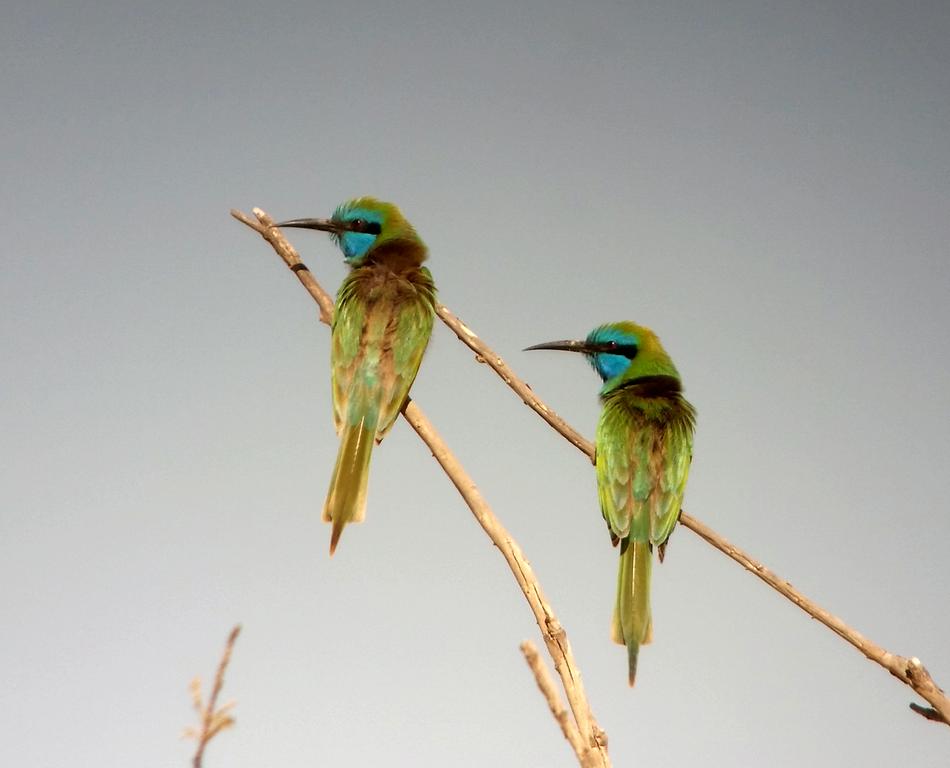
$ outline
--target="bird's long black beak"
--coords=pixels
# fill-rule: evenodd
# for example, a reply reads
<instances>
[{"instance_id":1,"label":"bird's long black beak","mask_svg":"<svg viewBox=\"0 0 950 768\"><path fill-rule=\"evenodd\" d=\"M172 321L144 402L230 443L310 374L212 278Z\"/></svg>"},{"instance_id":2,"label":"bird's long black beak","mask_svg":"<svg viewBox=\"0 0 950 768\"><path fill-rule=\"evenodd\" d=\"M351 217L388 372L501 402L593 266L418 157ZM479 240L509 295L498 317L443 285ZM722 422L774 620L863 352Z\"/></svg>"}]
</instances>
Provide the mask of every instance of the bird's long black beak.
<instances>
[{"instance_id":1,"label":"bird's long black beak","mask_svg":"<svg viewBox=\"0 0 950 768\"><path fill-rule=\"evenodd\" d=\"M537 350L556 350L586 353L590 352L589 347L586 341L562 340L542 343L527 347L524 351Z\"/></svg>"},{"instance_id":2,"label":"bird's long black beak","mask_svg":"<svg viewBox=\"0 0 950 768\"><path fill-rule=\"evenodd\" d=\"M324 231L339 234L346 230L339 222L335 222L331 220L310 218L301 218L276 223L274 226L279 227L284 227L303 228Z\"/></svg>"}]
</instances>

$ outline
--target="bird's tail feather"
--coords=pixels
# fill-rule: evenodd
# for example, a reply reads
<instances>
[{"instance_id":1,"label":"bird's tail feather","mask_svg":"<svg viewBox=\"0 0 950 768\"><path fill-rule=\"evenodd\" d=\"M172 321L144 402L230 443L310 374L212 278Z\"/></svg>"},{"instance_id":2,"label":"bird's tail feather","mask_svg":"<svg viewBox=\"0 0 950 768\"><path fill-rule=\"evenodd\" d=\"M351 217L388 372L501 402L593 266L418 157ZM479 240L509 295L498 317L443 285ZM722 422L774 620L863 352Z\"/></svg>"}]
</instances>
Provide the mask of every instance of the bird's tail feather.
<instances>
[{"instance_id":1,"label":"bird's tail feather","mask_svg":"<svg viewBox=\"0 0 950 768\"><path fill-rule=\"evenodd\" d=\"M332 522L330 554L334 552L344 527L350 522L360 522L364 519L369 465L376 432L376 419L364 416L355 423L346 425L341 436L339 450L323 512L323 521Z\"/></svg>"},{"instance_id":2,"label":"bird's tail feather","mask_svg":"<svg viewBox=\"0 0 950 768\"><path fill-rule=\"evenodd\" d=\"M628 651L628 682L631 687L635 681L639 647L652 642L652 621L649 597L652 555L648 542L633 542L627 539L622 545L618 577L617 595L611 631L613 641L626 646Z\"/></svg>"}]
</instances>

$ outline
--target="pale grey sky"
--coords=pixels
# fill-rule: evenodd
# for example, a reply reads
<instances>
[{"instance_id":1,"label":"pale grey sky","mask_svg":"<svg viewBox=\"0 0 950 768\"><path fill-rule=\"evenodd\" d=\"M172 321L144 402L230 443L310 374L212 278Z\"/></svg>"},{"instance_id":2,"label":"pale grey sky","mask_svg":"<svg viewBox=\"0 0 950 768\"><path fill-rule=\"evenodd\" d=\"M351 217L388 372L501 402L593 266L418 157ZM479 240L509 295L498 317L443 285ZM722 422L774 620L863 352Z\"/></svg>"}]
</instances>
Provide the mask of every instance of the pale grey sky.
<instances>
[{"instance_id":1,"label":"pale grey sky","mask_svg":"<svg viewBox=\"0 0 950 768\"><path fill-rule=\"evenodd\" d=\"M440 295L578 429L593 435L598 379L580 359L519 352L531 342L582 335L601 322L627 318L656 328L677 363L700 419L686 508L891 651L921 657L939 682L950 686L948 459L950 452L950 7L942 3L315 3L37 2L9 5L0 32L0 130L6 251L0 283L0 356L4 361L0 451L0 764L34 766L186 766L192 747L177 736L192 719L186 684L195 673L209 678L230 626L244 623L224 694L237 699L237 728L210 745L206 768L323 765L572 766L573 761L516 648L538 633L511 577L421 443L399 422L374 457L366 524L348 529L332 562L320 511L336 448L329 405L328 338L310 299L260 239L228 217L228 208L259 205L278 217L326 215L344 198L368 193L398 202L427 242ZM413 392L526 551L568 631L616 765L947 765L950 732L909 712L913 693L685 529L676 531L654 582L655 643L642 652L636 690L626 688L624 650L608 641L616 562L599 514L592 468L438 325ZM317 232L292 235L317 278L334 291L346 271L336 250Z\"/></svg>"}]
</instances>

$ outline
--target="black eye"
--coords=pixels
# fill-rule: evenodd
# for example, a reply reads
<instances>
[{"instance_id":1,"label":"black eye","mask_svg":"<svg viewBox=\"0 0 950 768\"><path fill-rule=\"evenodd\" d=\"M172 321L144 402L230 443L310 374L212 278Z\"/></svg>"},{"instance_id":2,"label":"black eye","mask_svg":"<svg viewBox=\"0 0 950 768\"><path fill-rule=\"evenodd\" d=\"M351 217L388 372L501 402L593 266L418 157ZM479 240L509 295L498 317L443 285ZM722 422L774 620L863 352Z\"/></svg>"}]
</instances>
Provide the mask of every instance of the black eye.
<instances>
[{"instance_id":1,"label":"black eye","mask_svg":"<svg viewBox=\"0 0 950 768\"><path fill-rule=\"evenodd\" d=\"M358 218L350 221L346 227L351 231L360 233L375 234L373 235L380 234L381 230L381 227L379 223L368 221L362 218Z\"/></svg>"},{"instance_id":2,"label":"black eye","mask_svg":"<svg viewBox=\"0 0 950 768\"><path fill-rule=\"evenodd\" d=\"M617 355L633 359L638 354L638 348L636 344L619 343L613 340L609 340L602 343L599 351L604 353Z\"/></svg>"}]
</instances>

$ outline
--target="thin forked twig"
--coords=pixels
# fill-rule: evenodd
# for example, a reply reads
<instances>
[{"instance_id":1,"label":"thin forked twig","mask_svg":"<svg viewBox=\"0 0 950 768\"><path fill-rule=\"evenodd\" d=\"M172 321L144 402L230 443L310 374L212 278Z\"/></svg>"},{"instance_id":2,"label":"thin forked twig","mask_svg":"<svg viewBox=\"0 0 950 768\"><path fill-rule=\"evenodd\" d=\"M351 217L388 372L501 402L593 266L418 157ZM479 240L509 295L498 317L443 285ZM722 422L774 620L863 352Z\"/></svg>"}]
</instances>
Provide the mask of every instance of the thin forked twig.
<instances>
[{"instance_id":1,"label":"thin forked twig","mask_svg":"<svg viewBox=\"0 0 950 768\"><path fill-rule=\"evenodd\" d=\"M480 525L504 557L528 602L562 683L573 716L572 731L577 736L573 741L565 730L565 736L583 768L610 768L606 735L597 725L586 697L580 673L575 661L566 635L520 547L496 517L473 481L441 438L417 404L408 399L401 414L425 443L467 504ZM328 324L332 322L334 308L332 299L316 280L269 216L259 208L254 208L255 220L236 210L231 211L232 216L257 232L268 241L320 307L320 320Z\"/></svg>"},{"instance_id":2,"label":"thin forked twig","mask_svg":"<svg viewBox=\"0 0 950 768\"><path fill-rule=\"evenodd\" d=\"M929 708L911 703L910 708L928 719L950 725L950 699L935 682L917 657L903 657L892 653L863 636L840 619L819 606L763 565L692 516L682 511L679 522L738 563L856 648L870 660L882 666L894 676L909 686L930 704ZM533 410L555 430L594 461L594 446L536 396L530 386L516 375L501 358L455 315L446 306L437 307L437 314L465 345L475 352L477 360L486 364Z\"/></svg>"},{"instance_id":3,"label":"thin forked twig","mask_svg":"<svg viewBox=\"0 0 950 768\"><path fill-rule=\"evenodd\" d=\"M236 625L229 635L217 669L211 695L207 703L203 702L200 679L195 677L190 686L195 710L200 718L200 727L196 728L189 727L185 730L184 737L193 738L198 742L192 763L193 768L201 768L204 752L207 745L218 733L234 725L235 720L230 713L236 703L230 700L217 709L217 701L223 686L225 672L229 663L234 645L241 629L240 625Z\"/></svg>"}]
</instances>

